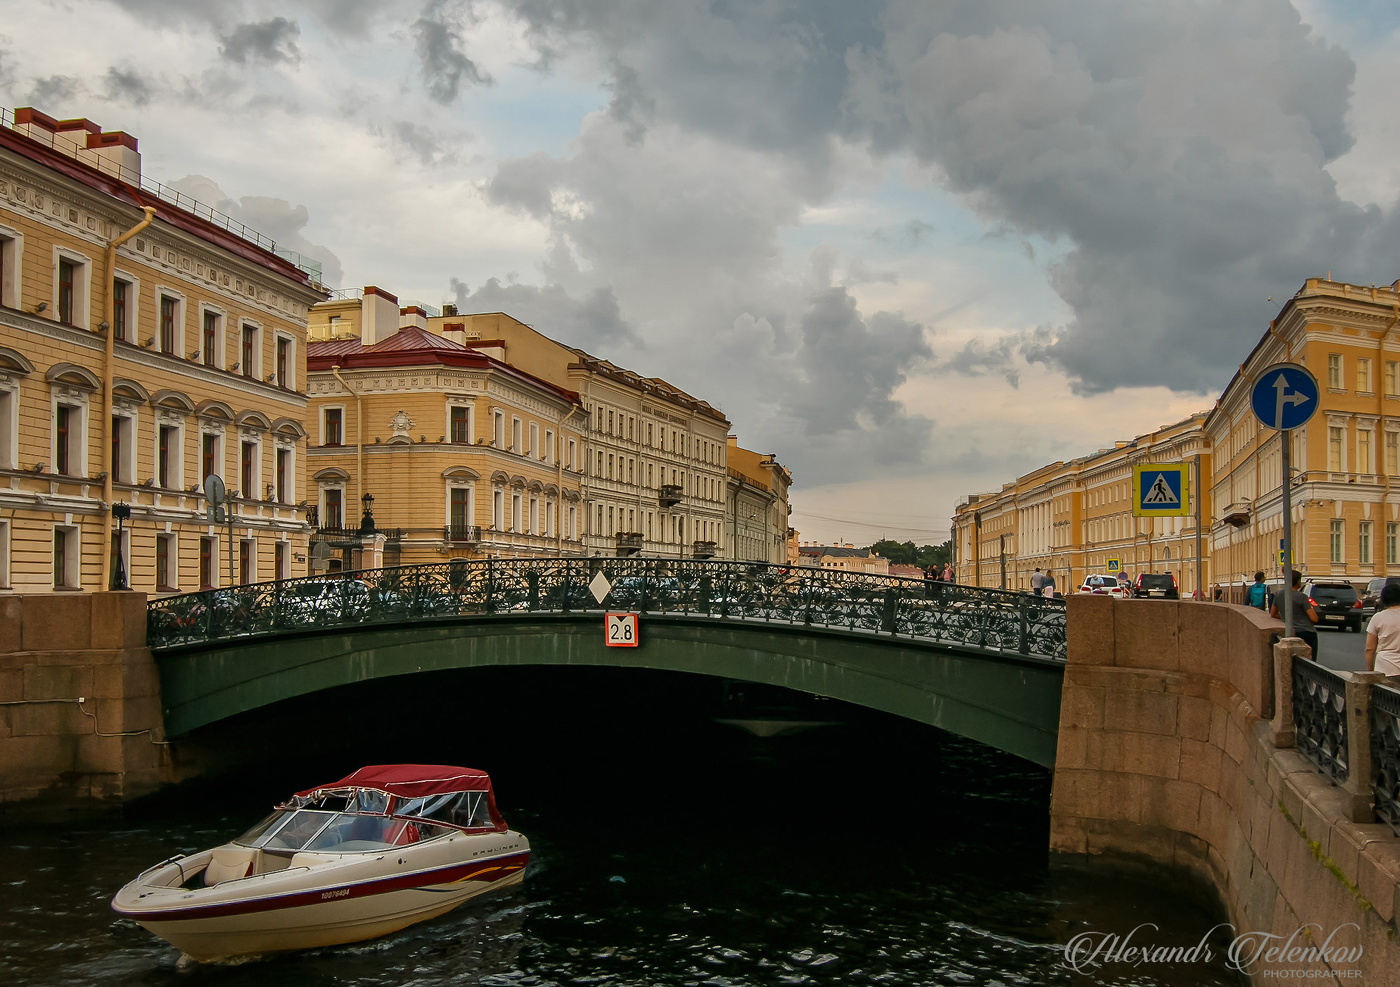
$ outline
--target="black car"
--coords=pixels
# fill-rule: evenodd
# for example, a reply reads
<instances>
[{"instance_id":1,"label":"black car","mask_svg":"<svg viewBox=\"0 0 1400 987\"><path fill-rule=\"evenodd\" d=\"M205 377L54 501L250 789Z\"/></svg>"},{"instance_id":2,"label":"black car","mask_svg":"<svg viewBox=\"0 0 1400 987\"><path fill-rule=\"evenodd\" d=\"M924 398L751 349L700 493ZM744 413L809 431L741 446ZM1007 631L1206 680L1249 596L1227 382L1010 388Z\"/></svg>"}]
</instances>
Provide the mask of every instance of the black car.
<instances>
[{"instance_id":1,"label":"black car","mask_svg":"<svg viewBox=\"0 0 1400 987\"><path fill-rule=\"evenodd\" d=\"M1362 610L1363 616L1371 616L1380 609L1379 599L1385 585L1400 583L1400 574L1370 579L1362 598Z\"/></svg>"},{"instance_id":2,"label":"black car","mask_svg":"<svg viewBox=\"0 0 1400 987\"><path fill-rule=\"evenodd\" d=\"M1318 616L1317 626L1344 627L1349 630L1359 632L1362 626L1362 602L1355 589L1350 583L1342 580L1319 580L1306 583L1303 588Z\"/></svg>"},{"instance_id":3,"label":"black car","mask_svg":"<svg viewBox=\"0 0 1400 987\"><path fill-rule=\"evenodd\" d=\"M1132 594L1134 598L1148 598L1179 599L1179 593L1175 576L1169 573L1143 573L1138 575L1137 579L1133 586Z\"/></svg>"}]
</instances>

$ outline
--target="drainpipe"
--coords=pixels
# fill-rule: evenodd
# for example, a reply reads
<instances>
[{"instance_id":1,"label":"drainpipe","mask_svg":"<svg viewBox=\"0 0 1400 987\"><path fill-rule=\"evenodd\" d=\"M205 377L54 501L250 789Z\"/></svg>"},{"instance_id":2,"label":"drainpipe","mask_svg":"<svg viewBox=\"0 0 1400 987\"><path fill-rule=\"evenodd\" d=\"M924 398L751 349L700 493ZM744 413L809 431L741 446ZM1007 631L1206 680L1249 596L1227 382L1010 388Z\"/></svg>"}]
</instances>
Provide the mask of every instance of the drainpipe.
<instances>
[{"instance_id":1,"label":"drainpipe","mask_svg":"<svg viewBox=\"0 0 1400 987\"><path fill-rule=\"evenodd\" d=\"M973 518L974 524L972 548L973 554L974 585L980 588L980 544L981 522L980 511L974 511Z\"/></svg>"},{"instance_id":2,"label":"drainpipe","mask_svg":"<svg viewBox=\"0 0 1400 987\"><path fill-rule=\"evenodd\" d=\"M110 241L106 249L104 307L104 319L102 326L106 334L104 351L103 388L104 414L100 429L102 456L101 460L104 465L103 501L109 508L103 513L102 566L102 588L110 588L111 568L110 540L112 516L114 462L112 462L110 429L114 408L112 389L114 376L114 271L117 248L145 229L154 221L157 211L155 207L145 206L143 219L135 226Z\"/></svg>"},{"instance_id":3,"label":"drainpipe","mask_svg":"<svg viewBox=\"0 0 1400 987\"><path fill-rule=\"evenodd\" d=\"M332 367L333 374L342 387L356 398L357 416L357 461L356 484L356 505L360 504L363 496L363 453L362 400L360 394L350 387L340 373L340 369L338 365ZM360 508L347 506L347 518L354 518L354 512Z\"/></svg>"}]
</instances>

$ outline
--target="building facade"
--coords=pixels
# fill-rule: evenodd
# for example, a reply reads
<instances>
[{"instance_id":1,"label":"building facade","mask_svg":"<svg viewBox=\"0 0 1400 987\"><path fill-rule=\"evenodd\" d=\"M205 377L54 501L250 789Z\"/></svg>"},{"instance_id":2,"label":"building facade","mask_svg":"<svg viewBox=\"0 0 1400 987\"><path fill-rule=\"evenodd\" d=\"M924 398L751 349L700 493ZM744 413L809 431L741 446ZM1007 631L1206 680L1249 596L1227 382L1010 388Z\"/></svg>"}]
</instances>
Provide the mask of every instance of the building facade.
<instances>
[{"instance_id":1,"label":"building facade","mask_svg":"<svg viewBox=\"0 0 1400 987\"><path fill-rule=\"evenodd\" d=\"M1202 584L1209 586L1212 579L1207 534L1211 517L1211 451L1203 430L1205 412L1074 461L1052 463L1004 485L999 492L970 495L956 507L952 528L958 582L985 587L1027 591L1036 568L1052 573L1061 592L1077 590L1086 574L1107 572L1109 559L1116 559L1129 577L1146 572L1171 572L1184 596L1197 590L1196 517L1137 518L1132 515L1132 468L1153 463L1188 462L1192 465L1193 501L1198 487L1205 489L1199 503L1202 519Z\"/></svg>"},{"instance_id":2,"label":"building facade","mask_svg":"<svg viewBox=\"0 0 1400 987\"><path fill-rule=\"evenodd\" d=\"M426 328L426 314L416 307L400 308L394 295L368 287L361 297L327 302L312 310L308 365L312 426L305 471L307 487L315 499L317 528L347 566L414 564L458 558L583 554L581 493L583 434L587 417L576 395ZM375 554L356 559L352 551L367 548ZM370 545L367 536L380 535L383 547Z\"/></svg>"},{"instance_id":3,"label":"building facade","mask_svg":"<svg viewBox=\"0 0 1400 987\"><path fill-rule=\"evenodd\" d=\"M814 543L798 546L800 564L834 570L856 572L871 575L890 575L890 565L889 560L866 548L857 548L851 543L827 546Z\"/></svg>"},{"instance_id":4,"label":"building facade","mask_svg":"<svg viewBox=\"0 0 1400 987\"><path fill-rule=\"evenodd\" d=\"M325 295L304 271L276 254L271 241L185 198L176 206L171 192L141 177L137 140L83 120L58 121L30 108L0 118L0 474L7 479L0 497L0 586L19 592L109 588L120 565L132 587L155 594L289 576L308 549L301 472L304 450L306 324L308 309ZM232 524L212 524L203 481L220 475L228 493ZM114 523L112 505L129 508L130 517Z\"/></svg>"},{"instance_id":5,"label":"building facade","mask_svg":"<svg viewBox=\"0 0 1400 987\"><path fill-rule=\"evenodd\" d=\"M736 435L727 438L726 544L724 554L727 558L773 564L786 564L789 508L788 494L792 475L777 461L776 456L757 453L739 446Z\"/></svg>"}]
</instances>

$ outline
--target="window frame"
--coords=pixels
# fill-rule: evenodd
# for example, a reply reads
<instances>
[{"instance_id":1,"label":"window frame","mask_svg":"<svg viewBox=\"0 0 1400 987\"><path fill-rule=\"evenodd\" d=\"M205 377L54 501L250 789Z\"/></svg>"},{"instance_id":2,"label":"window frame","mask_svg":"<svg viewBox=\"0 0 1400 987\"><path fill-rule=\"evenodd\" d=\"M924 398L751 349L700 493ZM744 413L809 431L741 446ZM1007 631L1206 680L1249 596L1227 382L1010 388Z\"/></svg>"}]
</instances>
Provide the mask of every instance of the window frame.
<instances>
[{"instance_id":1,"label":"window frame","mask_svg":"<svg viewBox=\"0 0 1400 987\"><path fill-rule=\"evenodd\" d=\"M246 378L259 381L263 380L262 369L262 356L264 327L261 322L242 316L239 320L239 373ZM250 348L248 332L252 332L252 345Z\"/></svg>"},{"instance_id":2,"label":"window frame","mask_svg":"<svg viewBox=\"0 0 1400 987\"><path fill-rule=\"evenodd\" d=\"M52 319L60 324L80 329L90 329L92 258L68 246L57 244L53 246L52 282ZM61 265L66 262L74 267L74 277L71 283L70 320L62 320L60 275Z\"/></svg>"},{"instance_id":3,"label":"window frame","mask_svg":"<svg viewBox=\"0 0 1400 987\"><path fill-rule=\"evenodd\" d=\"M228 315L227 310L220 306L202 301L199 306L199 350L202 365L215 369L220 369L226 366L226 350ZM207 329L207 321L212 316L214 320L214 348L212 353L208 350Z\"/></svg>"},{"instance_id":4,"label":"window frame","mask_svg":"<svg viewBox=\"0 0 1400 987\"><path fill-rule=\"evenodd\" d=\"M176 289L163 285L157 285L155 289L156 305L156 321L154 341L154 347L157 352L183 359L187 352L185 344L186 298L184 293ZM164 305L166 300L173 302L171 328L171 348L166 350Z\"/></svg>"},{"instance_id":5,"label":"window frame","mask_svg":"<svg viewBox=\"0 0 1400 987\"><path fill-rule=\"evenodd\" d=\"M320 446L340 447L345 445L345 405L325 405L320 408L319 420L320 428L319 441ZM328 415L331 411L339 414L339 427L340 437L339 441L332 443L327 441L329 420Z\"/></svg>"},{"instance_id":6,"label":"window frame","mask_svg":"<svg viewBox=\"0 0 1400 987\"><path fill-rule=\"evenodd\" d=\"M139 326L138 321L140 289L140 279L121 269L115 269L112 274L113 310L113 324L112 331L116 340L133 344L137 343L139 336ZM118 301L116 287L118 281L126 288L124 301ZM116 335L118 327L116 323L120 313L122 335Z\"/></svg>"},{"instance_id":7,"label":"window frame","mask_svg":"<svg viewBox=\"0 0 1400 987\"><path fill-rule=\"evenodd\" d=\"M23 279L23 258L24 234L18 230L8 226L0 225L0 306L18 310L21 306Z\"/></svg>"},{"instance_id":8,"label":"window frame","mask_svg":"<svg viewBox=\"0 0 1400 987\"><path fill-rule=\"evenodd\" d=\"M464 445L474 445L474 403L468 399L457 399L449 398L445 407L446 428L449 444ZM454 414L459 411L463 412L463 438L459 440L456 436L454 428Z\"/></svg>"}]
</instances>

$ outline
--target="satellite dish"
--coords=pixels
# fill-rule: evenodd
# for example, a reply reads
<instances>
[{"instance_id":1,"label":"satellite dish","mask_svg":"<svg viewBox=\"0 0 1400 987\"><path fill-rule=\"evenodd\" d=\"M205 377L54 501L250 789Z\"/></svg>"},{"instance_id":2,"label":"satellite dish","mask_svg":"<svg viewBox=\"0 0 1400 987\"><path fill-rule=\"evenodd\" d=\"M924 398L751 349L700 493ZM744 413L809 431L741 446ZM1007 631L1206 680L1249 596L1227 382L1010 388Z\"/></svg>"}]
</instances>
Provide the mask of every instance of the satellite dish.
<instances>
[{"instance_id":1,"label":"satellite dish","mask_svg":"<svg viewBox=\"0 0 1400 987\"><path fill-rule=\"evenodd\" d=\"M227 502L227 497L224 482L218 474L211 474L204 479L203 483L206 501L212 506L218 506Z\"/></svg>"}]
</instances>

